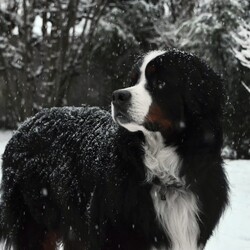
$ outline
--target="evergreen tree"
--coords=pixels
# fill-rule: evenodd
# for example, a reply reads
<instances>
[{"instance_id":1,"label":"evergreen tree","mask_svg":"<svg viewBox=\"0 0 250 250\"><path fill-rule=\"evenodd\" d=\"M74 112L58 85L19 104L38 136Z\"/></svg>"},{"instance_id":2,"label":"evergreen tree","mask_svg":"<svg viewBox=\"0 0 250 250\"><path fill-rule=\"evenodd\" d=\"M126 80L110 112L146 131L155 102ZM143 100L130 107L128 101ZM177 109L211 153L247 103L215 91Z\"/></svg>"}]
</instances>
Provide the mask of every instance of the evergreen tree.
<instances>
[{"instance_id":1,"label":"evergreen tree","mask_svg":"<svg viewBox=\"0 0 250 250\"><path fill-rule=\"evenodd\" d=\"M158 32L160 39L158 38L157 42L160 46L164 46L164 41L167 41L174 47L192 52L205 59L218 72L223 73L224 82L227 95L225 118L226 143L230 144L231 148L237 151L239 157L249 157L249 142L246 138L250 138L250 130L245 119L249 120L250 114L250 109L246 105L247 101L249 104L249 98L242 86L241 81L249 81L249 73L246 67L246 63L248 67L248 43L238 37L238 39L235 39L240 29L246 20L250 18L248 1L242 0L215 0L205 1L201 0L196 6L192 17L183 21L177 22L171 24L169 20L169 15L165 15L165 24L161 26ZM239 54L235 51L238 47L242 48ZM168 22L171 25L166 25Z\"/></svg>"}]
</instances>

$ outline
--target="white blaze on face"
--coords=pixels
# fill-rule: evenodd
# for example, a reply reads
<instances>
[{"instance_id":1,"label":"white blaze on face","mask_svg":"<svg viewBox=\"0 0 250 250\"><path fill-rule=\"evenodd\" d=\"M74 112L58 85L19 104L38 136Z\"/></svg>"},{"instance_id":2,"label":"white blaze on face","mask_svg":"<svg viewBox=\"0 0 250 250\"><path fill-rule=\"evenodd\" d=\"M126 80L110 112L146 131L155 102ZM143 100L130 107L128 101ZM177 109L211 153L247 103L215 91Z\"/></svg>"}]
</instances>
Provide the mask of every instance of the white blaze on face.
<instances>
[{"instance_id":1,"label":"white blaze on face","mask_svg":"<svg viewBox=\"0 0 250 250\"><path fill-rule=\"evenodd\" d=\"M127 112L133 121L133 122L121 124L119 124L132 132L139 131L145 131L145 129L142 125L152 103L152 98L149 92L145 87L145 86L147 82L145 72L146 66L147 68L148 63L157 57L165 53L165 51L152 51L145 55L143 62L140 69L140 76L138 82L135 86L124 89L124 90L128 90L131 94L131 103L129 108ZM112 105L112 117L114 113L113 110L113 103Z\"/></svg>"}]
</instances>

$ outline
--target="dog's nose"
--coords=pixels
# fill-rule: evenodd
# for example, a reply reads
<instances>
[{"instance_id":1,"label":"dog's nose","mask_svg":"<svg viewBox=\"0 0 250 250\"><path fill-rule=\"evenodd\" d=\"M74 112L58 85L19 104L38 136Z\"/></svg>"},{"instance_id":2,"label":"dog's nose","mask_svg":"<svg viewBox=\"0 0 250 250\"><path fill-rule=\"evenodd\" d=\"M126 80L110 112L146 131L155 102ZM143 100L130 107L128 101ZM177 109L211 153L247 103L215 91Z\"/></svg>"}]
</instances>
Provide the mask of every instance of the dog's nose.
<instances>
[{"instance_id":1,"label":"dog's nose","mask_svg":"<svg viewBox=\"0 0 250 250\"><path fill-rule=\"evenodd\" d=\"M122 104L126 103L130 100L131 96L131 93L129 91L125 90L117 90L113 92L112 97L113 104L121 105Z\"/></svg>"}]
</instances>

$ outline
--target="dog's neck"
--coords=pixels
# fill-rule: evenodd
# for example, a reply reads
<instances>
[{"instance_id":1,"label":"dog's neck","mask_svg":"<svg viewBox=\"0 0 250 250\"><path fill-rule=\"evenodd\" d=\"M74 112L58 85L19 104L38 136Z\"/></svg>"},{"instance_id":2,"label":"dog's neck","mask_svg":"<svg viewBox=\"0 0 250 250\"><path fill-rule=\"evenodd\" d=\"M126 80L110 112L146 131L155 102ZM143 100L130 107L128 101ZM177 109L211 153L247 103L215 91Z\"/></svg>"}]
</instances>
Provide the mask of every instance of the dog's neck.
<instances>
[{"instance_id":1,"label":"dog's neck","mask_svg":"<svg viewBox=\"0 0 250 250\"><path fill-rule=\"evenodd\" d=\"M155 210L156 216L163 230L170 239L172 247L171 249L178 250L182 250L184 249L189 250L198 249L197 244L199 233L199 227L196 219L199 211L198 203L195 196L185 184L185 179L180 177L180 170L182 166L182 158L177 154L175 146L166 146L160 133L150 133L145 136L145 142L144 147L145 153L144 162L146 169L146 176L147 180L152 182L151 195ZM159 183L157 184L153 182L156 177Z\"/></svg>"},{"instance_id":2,"label":"dog's neck","mask_svg":"<svg viewBox=\"0 0 250 250\"><path fill-rule=\"evenodd\" d=\"M145 142L143 146L145 154L144 161L145 166L147 171L146 172L146 180L149 182L153 182L155 179L159 184L166 185L170 185L181 184L183 181L180 179L179 174L182 161L176 152L176 148L172 146L167 146L164 144L164 140L160 132L148 132L144 133L145 137Z\"/></svg>"}]
</instances>

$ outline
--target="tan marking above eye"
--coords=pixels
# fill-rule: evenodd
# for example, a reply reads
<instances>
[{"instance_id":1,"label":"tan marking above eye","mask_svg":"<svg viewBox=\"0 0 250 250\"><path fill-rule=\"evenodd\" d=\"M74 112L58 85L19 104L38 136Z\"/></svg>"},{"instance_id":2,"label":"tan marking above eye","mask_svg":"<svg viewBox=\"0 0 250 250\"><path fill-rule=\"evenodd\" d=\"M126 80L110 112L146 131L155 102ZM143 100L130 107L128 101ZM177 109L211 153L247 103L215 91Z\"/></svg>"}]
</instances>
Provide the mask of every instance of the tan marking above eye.
<instances>
[{"instance_id":1,"label":"tan marking above eye","mask_svg":"<svg viewBox=\"0 0 250 250\"><path fill-rule=\"evenodd\" d=\"M156 66L152 64L153 65L148 65L146 68L146 73L145 71L146 76L148 76L154 74L156 71Z\"/></svg>"},{"instance_id":2,"label":"tan marking above eye","mask_svg":"<svg viewBox=\"0 0 250 250\"><path fill-rule=\"evenodd\" d=\"M57 242L59 239L59 237L56 232L50 231L52 232L48 232L42 244L43 244L43 250L52 250L56 249L57 243Z\"/></svg>"}]
</instances>

